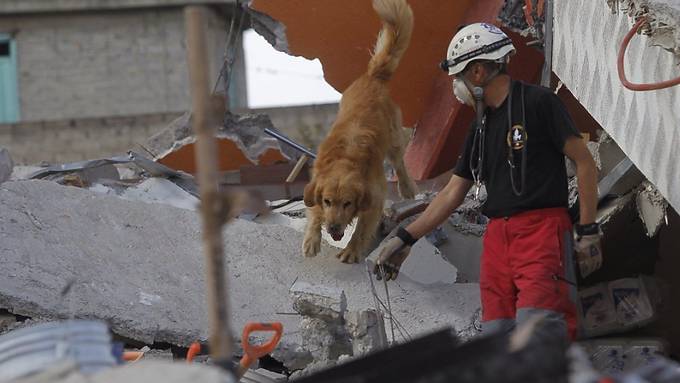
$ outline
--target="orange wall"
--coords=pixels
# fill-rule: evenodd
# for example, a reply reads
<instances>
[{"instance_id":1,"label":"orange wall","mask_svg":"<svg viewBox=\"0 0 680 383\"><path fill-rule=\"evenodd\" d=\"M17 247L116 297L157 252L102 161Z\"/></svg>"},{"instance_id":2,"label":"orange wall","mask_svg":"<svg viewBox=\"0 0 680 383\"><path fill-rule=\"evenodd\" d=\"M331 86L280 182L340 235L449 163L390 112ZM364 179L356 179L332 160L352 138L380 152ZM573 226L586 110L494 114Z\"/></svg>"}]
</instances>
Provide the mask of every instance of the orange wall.
<instances>
[{"instance_id":1,"label":"orange wall","mask_svg":"<svg viewBox=\"0 0 680 383\"><path fill-rule=\"evenodd\" d=\"M252 8L267 14L285 25L291 54L304 56L309 59L319 58L323 66L327 82L340 92L365 71L380 25L379 19L371 7L371 0L253 0ZM414 13L415 25L412 42L391 84L392 96L402 109L405 126L413 126L421 116L436 76L441 71L437 64L444 58L449 41L457 29L469 5L474 2L470 0L409 0Z\"/></svg>"}]
</instances>

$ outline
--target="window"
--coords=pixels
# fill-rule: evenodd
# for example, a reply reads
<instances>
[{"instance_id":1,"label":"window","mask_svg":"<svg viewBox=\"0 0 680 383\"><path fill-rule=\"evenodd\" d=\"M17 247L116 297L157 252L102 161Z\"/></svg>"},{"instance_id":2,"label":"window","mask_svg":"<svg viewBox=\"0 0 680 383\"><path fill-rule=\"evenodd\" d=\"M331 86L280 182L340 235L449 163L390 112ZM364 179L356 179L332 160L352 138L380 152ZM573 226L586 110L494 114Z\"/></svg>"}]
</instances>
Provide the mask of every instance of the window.
<instances>
[{"instance_id":1,"label":"window","mask_svg":"<svg viewBox=\"0 0 680 383\"><path fill-rule=\"evenodd\" d=\"M19 121L19 106L17 68L16 42L12 39L10 35L0 33L0 123L10 123Z\"/></svg>"}]
</instances>

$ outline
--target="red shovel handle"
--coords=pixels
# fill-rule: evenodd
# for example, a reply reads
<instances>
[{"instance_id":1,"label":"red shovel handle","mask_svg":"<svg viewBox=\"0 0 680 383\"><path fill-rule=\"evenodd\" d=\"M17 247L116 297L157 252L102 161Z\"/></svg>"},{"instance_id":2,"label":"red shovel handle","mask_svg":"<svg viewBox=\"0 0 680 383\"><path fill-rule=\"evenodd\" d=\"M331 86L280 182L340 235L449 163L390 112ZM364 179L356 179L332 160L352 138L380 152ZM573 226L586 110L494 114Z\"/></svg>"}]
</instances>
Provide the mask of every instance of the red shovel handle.
<instances>
[{"instance_id":1,"label":"red shovel handle","mask_svg":"<svg viewBox=\"0 0 680 383\"><path fill-rule=\"evenodd\" d=\"M283 332L283 325L279 322L275 322L273 323L247 323L244 328L242 336L242 346L244 350L244 355L240 362L242 369L247 370L252 363L257 359L272 352L279 342ZM270 340L266 343L261 345L251 345L249 342L249 337L254 332L273 332L274 334Z\"/></svg>"}]
</instances>

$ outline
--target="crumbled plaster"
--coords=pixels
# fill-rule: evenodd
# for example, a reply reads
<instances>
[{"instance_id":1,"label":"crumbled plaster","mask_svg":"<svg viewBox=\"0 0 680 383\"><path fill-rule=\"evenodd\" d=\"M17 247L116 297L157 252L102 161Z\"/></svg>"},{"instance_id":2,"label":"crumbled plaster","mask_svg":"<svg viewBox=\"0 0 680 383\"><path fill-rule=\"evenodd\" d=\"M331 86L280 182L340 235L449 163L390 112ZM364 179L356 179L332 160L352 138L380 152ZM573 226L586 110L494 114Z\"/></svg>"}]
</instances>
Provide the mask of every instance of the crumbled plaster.
<instances>
[{"instance_id":1,"label":"crumbled plaster","mask_svg":"<svg viewBox=\"0 0 680 383\"><path fill-rule=\"evenodd\" d=\"M263 114L256 114L238 115L227 112L224 117L223 126L218 126L216 137L231 140L251 162L258 165L259 157L269 149L280 150L283 155L291 159L300 156L295 150L286 145L280 145L277 140L268 136L264 132L265 128L275 129L269 117ZM186 113L171 123L164 129L147 140L144 147L152 153L156 159L162 158L186 145L195 143L196 139L191 126L191 113Z\"/></svg>"},{"instance_id":2,"label":"crumbled plaster","mask_svg":"<svg viewBox=\"0 0 680 383\"><path fill-rule=\"evenodd\" d=\"M650 19L649 27L643 29L643 33L648 34L650 38L650 45L659 46L675 54L677 60L680 64L680 1L676 0L606 0L613 13L622 12L626 13L630 16L635 17L642 15L648 15Z\"/></svg>"},{"instance_id":3,"label":"crumbled plaster","mask_svg":"<svg viewBox=\"0 0 680 383\"><path fill-rule=\"evenodd\" d=\"M277 50L285 53L290 54L287 37L286 36L286 26L282 23L274 19L270 16L256 10L251 7L252 0L250 0L244 6L249 14L251 19L251 24L254 30L263 37Z\"/></svg>"},{"instance_id":4,"label":"crumbled plaster","mask_svg":"<svg viewBox=\"0 0 680 383\"><path fill-rule=\"evenodd\" d=\"M647 236L651 238L657 234L662 225L666 220L666 214L668 206L667 202L658 190L649 182L644 182L640 187L636 199L636 204L639 216L645 226Z\"/></svg>"}]
</instances>

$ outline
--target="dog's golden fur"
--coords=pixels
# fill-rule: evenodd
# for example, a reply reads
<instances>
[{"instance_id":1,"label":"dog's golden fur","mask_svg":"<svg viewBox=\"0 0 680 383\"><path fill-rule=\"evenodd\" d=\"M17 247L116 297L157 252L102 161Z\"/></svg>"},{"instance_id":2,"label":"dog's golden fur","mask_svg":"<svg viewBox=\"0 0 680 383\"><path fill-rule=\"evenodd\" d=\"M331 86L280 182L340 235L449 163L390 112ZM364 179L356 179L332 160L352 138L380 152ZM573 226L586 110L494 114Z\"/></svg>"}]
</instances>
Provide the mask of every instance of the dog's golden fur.
<instances>
[{"instance_id":1,"label":"dog's golden fur","mask_svg":"<svg viewBox=\"0 0 680 383\"><path fill-rule=\"evenodd\" d=\"M358 218L355 231L347 247L337 255L342 262L353 263L363 258L380 222L386 191L386 181L383 164L386 157L395 168L399 181L399 191L403 198L414 198L415 185L407 173L403 161L405 138L402 131L400 110L390 97L387 84L409 44L413 27L413 17L411 9L405 0L373 0L373 6L383 22L373 56L369 63L367 72L352 83L343 94L338 116L329 134L320 146L311 181L304 190L304 201L307 207L308 221L303 243L303 254L308 257L316 256L320 250L321 230L324 225L334 239L342 238L345 228L354 218Z\"/></svg>"}]
</instances>

